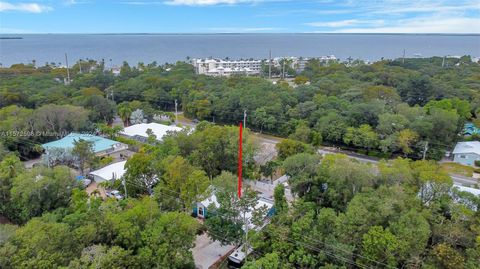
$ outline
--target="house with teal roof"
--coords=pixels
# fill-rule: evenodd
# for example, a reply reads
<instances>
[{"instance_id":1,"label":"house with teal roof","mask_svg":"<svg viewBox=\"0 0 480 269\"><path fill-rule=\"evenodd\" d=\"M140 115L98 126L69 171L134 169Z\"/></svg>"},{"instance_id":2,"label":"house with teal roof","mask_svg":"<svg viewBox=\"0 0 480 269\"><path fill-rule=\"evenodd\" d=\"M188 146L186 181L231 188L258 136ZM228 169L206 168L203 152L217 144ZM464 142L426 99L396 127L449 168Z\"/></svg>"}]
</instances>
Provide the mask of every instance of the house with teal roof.
<instances>
[{"instance_id":1,"label":"house with teal roof","mask_svg":"<svg viewBox=\"0 0 480 269\"><path fill-rule=\"evenodd\" d=\"M74 147L76 141L84 140L92 142L94 154L99 157L110 156L117 158L121 157L123 152L124 152L128 149L128 145L124 144L120 142L97 136L89 134L71 133L70 134L58 140L57 140L43 144L42 146L45 151L43 158L48 163L52 163L50 160L54 154L56 159L69 159L68 154L69 156Z\"/></svg>"},{"instance_id":2,"label":"house with teal roof","mask_svg":"<svg viewBox=\"0 0 480 269\"><path fill-rule=\"evenodd\" d=\"M477 127L472 123L466 123L464 126L463 130L463 134L465 135L469 135L480 134L480 129Z\"/></svg>"}]
</instances>

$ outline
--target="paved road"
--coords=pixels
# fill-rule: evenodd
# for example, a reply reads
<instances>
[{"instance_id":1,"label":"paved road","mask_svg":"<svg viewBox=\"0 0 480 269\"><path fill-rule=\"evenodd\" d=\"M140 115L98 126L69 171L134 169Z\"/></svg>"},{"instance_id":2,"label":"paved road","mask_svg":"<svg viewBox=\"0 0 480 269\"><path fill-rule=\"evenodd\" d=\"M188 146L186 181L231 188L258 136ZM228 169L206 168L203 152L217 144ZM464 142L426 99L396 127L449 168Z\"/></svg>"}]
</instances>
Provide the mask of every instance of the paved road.
<instances>
[{"instance_id":1,"label":"paved road","mask_svg":"<svg viewBox=\"0 0 480 269\"><path fill-rule=\"evenodd\" d=\"M322 155L327 154L339 153L344 154L351 158L356 159L362 162L373 163L375 164L379 162L379 159L367 156L352 152L341 150L337 150L324 147L318 150L318 153Z\"/></svg>"},{"instance_id":2,"label":"paved road","mask_svg":"<svg viewBox=\"0 0 480 269\"><path fill-rule=\"evenodd\" d=\"M380 159L368 156L367 156L353 152L344 150L326 147L324 147L320 149L319 148L318 153L322 155L327 154L337 153L341 153L359 161L368 163L377 164ZM252 132L251 134L261 143L269 144L274 145L281 141L282 138L280 138L268 135ZM477 179L455 175L451 174L450 176L455 184L462 185L467 185L471 186L472 185L479 184L479 181ZM193 122L186 118L180 123L187 125L196 126Z\"/></svg>"},{"instance_id":3,"label":"paved road","mask_svg":"<svg viewBox=\"0 0 480 269\"><path fill-rule=\"evenodd\" d=\"M332 149L327 148L323 148L319 150L318 149L318 153L323 155L324 154L341 153L345 154L351 158L356 159L362 162L377 164L379 160L368 156L364 156L357 153L350 152L344 151L339 151ZM477 179L470 177L466 177L458 175L450 174L454 184L470 186L475 185L480 183Z\"/></svg>"},{"instance_id":4,"label":"paved road","mask_svg":"<svg viewBox=\"0 0 480 269\"><path fill-rule=\"evenodd\" d=\"M477 179L473 178L456 175L450 174L451 177L455 184L462 185L474 185L479 184L479 181Z\"/></svg>"}]
</instances>

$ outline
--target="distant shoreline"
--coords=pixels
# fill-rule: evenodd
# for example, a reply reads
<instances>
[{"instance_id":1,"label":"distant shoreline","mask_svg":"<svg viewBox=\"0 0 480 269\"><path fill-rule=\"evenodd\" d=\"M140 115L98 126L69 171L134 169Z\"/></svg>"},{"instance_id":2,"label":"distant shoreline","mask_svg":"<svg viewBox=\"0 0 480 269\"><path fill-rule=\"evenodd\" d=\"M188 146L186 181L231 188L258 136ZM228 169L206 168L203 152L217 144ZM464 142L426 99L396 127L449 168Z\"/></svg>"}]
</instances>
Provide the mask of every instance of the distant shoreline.
<instances>
[{"instance_id":1,"label":"distant shoreline","mask_svg":"<svg viewBox=\"0 0 480 269\"><path fill-rule=\"evenodd\" d=\"M4 34L0 33L0 39L23 39L14 37L10 38L9 35L51 35L96 35L129 36L166 36L173 35L177 36L186 35L370 35L374 36L383 35L407 35L416 36L420 35L425 36L480 36L480 33L331 33L327 32L323 33L261 33L247 33L223 32L225 33L219 32L221 33L27 33L29 34L21 33L14 33ZM7 37L2 37L1 35L5 36Z\"/></svg>"},{"instance_id":2,"label":"distant shoreline","mask_svg":"<svg viewBox=\"0 0 480 269\"><path fill-rule=\"evenodd\" d=\"M424 57L452 55L457 56L470 55L474 58L480 57L480 35L416 34L380 34L292 33L288 34L258 33L249 34L239 33L210 33L206 34L182 33L98 33L94 34L42 34L0 35L0 37L24 37L18 40L0 40L2 48L0 55L0 61L4 67L19 63L30 63L34 58L37 63L53 62L58 63L64 63L66 52L71 62L76 62L81 59L94 59L98 61L104 59L109 66L121 66L125 60L133 66L140 62L174 63L189 58L197 58L264 59L268 58L270 50L273 57L298 56L309 57L318 57L324 55L333 55L342 60L350 58L372 62L383 59L395 59L404 55L407 58L420 56Z\"/></svg>"}]
</instances>

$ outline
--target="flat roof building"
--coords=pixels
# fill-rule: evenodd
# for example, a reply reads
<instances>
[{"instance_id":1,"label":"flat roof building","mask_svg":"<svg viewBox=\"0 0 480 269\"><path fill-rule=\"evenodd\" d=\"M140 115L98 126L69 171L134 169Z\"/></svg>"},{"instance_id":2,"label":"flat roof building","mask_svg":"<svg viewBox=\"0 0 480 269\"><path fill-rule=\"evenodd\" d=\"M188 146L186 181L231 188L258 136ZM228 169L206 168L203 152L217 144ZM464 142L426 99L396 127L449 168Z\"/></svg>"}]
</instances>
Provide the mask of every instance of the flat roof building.
<instances>
[{"instance_id":1,"label":"flat roof building","mask_svg":"<svg viewBox=\"0 0 480 269\"><path fill-rule=\"evenodd\" d=\"M252 75L256 75L260 74L262 65L262 60L233 60L211 59L193 59L191 62L195 69L198 74L202 74L210 76L228 76L237 74Z\"/></svg>"},{"instance_id":2,"label":"flat roof building","mask_svg":"<svg viewBox=\"0 0 480 269\"><path fill-rule=\"evenodd\" d=\"M130 138L138 140L144 142L146 142L149 136L147 132L150 129L155 136L158 141L161 141L164 136L171 132L178 132L182 130L182 128L174 126L170 126L162 124L156 123L142 123L133 125L123 128L125 129L119 133Z\"/></svg>"}]
</instances>

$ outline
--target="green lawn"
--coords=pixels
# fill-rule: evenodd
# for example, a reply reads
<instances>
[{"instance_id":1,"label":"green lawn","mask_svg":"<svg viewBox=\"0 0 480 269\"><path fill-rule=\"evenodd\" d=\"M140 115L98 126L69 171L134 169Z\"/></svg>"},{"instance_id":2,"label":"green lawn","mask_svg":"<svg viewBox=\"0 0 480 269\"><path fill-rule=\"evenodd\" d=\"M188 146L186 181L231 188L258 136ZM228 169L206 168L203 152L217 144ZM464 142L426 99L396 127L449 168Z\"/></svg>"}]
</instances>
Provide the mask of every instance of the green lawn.
<instances>
[{"instance_id":1,"label":"green lawn","mask_svg":"<svg viewBox=\"0 0 480 269\"><path fill-rule=\"evenodd\" d=\"M473 175L474 169L475 171L474 167L462 165L457 163L449 162L444 162L446 163L441 163L440 165L445 171L449 173L454 174L460 175L468 177L472 177Z\"/></svg>"}]
</instances>

